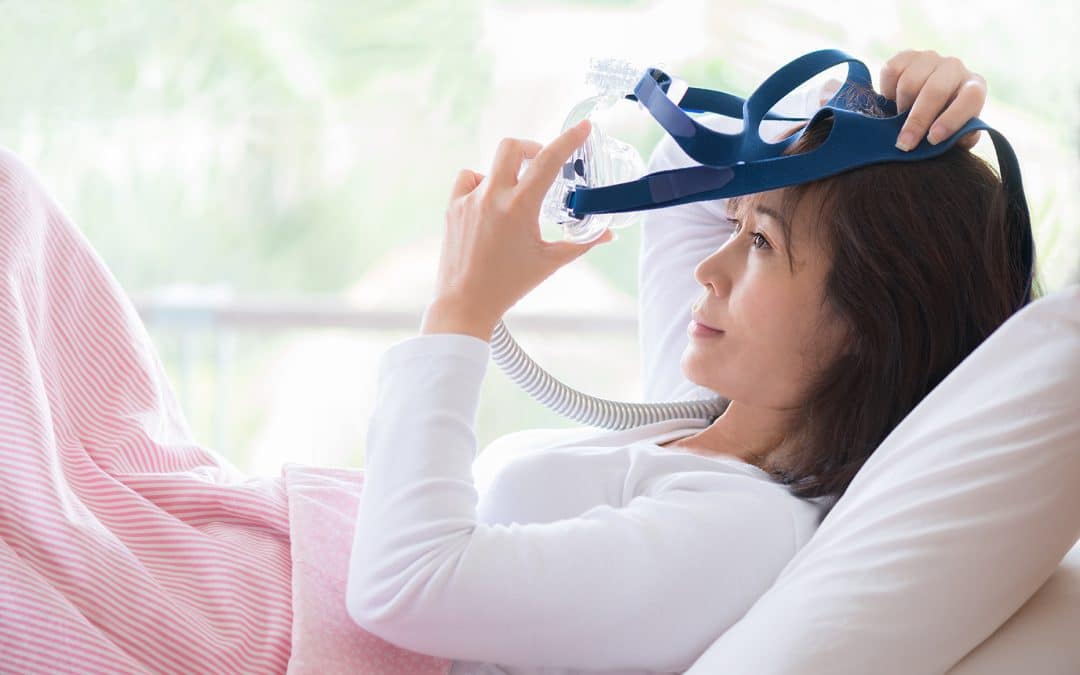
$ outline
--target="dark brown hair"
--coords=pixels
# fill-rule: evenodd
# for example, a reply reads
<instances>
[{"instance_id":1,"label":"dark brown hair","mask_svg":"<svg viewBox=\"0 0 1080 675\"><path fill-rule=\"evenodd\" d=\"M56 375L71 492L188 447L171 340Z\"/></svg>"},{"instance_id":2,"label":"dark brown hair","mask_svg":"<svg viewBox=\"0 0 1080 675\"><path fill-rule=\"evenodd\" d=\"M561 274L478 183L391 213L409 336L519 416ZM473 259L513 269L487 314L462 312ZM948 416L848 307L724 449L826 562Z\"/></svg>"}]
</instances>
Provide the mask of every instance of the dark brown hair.
<instances>
[{"instance_id":1,"label":"dark brown hair","mask_svg":"<svg viewBox=\"0 0 1080 675\"><path fill-rule=\"evenodd\" d=\"M1030 274L1013 244L1018 228L1029 227L1010 206L998 174L985 160L955 145L937 157L922 161L873 164L804 184L782 188L783 216L790 223L799 204L817 204L808 229L832 259L823 290L828 308L846 324L849 338L813 383L792 431L785 438L781 451L770 454L760 466L801 498L841 497L854 476L893 428L953 369L1031 296ZM832 129L832 117L827 111L812 120L801 136L784 151L785 155L809 152L822 145ZM729 208L738 209L754 196L729 199ZM885 116L883 109L860 110L873 116ZM791 245L791 232L786 230L784 239Z\"/></svg>"}]
</instances>

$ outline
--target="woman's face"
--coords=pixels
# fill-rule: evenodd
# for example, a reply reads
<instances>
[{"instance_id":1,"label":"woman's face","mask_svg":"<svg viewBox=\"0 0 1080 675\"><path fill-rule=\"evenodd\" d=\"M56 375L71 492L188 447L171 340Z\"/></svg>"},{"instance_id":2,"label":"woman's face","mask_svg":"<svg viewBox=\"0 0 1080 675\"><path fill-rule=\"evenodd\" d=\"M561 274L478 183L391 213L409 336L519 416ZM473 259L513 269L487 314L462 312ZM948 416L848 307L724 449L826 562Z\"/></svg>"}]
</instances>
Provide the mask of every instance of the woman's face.
<instances>
[{"instance_id":1,"label":"woman's face","mask_svg":"<svg viewBox=\"0 0 1080 675\"><path fill-rule=\"evenodd\" d=\"M789 410L802 405L810 380L827 366L845 338L842 325L825 303L824 286L831 258L812 236L811 223L817 212L813 194L802 200L791 217L790 232L792 241L786 241L780 219L782 189L744 196L736 209L728 208L736 230L727 242L695 268L694 277L705 289L692 310L698 320L723 332L715 335L695 336L691 326L689 342L680 362L684 373L690 380L742 404Z\"/></svg>"}]
</instances>

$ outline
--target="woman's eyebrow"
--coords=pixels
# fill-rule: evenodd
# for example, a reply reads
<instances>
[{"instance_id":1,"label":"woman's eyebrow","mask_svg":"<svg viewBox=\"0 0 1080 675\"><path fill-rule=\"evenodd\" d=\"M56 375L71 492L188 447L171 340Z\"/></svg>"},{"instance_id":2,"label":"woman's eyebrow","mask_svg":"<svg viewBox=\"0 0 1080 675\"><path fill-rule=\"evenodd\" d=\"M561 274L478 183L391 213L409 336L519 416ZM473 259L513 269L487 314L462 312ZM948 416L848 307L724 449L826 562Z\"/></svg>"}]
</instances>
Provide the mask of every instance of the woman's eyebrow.
<instances>
[{"instance_id":1,"label":"woman's eyebrow","mask_svg":"<svg viewBox=\"0 0 1080 675\"><path fill-rule=\"evenodd\" d=\"M755 210L757 213L767 215L783 226L785 230L789 230L790 226L780 213L769 207L760 204L755 206Z\"/></svg>"}]
</instances>

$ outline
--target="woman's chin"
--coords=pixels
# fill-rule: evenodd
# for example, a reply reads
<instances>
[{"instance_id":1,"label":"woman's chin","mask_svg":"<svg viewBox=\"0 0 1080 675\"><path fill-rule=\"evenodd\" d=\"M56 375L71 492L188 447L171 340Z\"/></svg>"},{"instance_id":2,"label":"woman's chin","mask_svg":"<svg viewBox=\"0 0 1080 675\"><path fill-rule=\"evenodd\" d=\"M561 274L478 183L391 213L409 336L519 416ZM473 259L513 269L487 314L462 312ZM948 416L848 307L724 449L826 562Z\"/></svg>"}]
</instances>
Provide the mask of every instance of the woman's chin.
<instances>
[{"instance_id":1,"label":"woman's chin","mask_svg":"<svg viewBox=\"0 0 1080 675\"><path fill-rule=\"evenodd\" d=\"M734 397L730 394L739 388L728 377L716 377L715 359L710 361L709 375L703 374L703 368L699 367L694 360L684 360L682 371L684 376L691 382L697 385L711 390L716 393L730 399Z\"/></svg>"}]
</instances>

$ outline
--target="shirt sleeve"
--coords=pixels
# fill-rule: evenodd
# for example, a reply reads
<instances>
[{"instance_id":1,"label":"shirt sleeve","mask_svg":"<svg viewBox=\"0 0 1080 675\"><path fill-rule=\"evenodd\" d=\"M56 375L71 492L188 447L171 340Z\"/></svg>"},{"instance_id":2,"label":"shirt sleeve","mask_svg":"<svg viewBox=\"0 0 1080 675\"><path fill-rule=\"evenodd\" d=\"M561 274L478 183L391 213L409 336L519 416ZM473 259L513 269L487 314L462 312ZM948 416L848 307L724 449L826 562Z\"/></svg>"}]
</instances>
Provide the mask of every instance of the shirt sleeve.
<instances>
[{"instance_id":1,"label":"shirt sleeve","mask_svg":"<svg viewBox=\"0 0 1080 675\"><path fill-rule=\"evenodd\" d=\"M466 335L435 334L412 337L391 347L379 361L377 397L367 439L367 458L347 581L347 611L359 626L391 643L421 653L458 660L596 670L638 668L662 671L683 671L767 589L796 551L792 517L785 501L762 488L768 484L732 474L699 471L673 474L621 506L598 505L577 517L545 523L483 524L477 518L478 495L470 476L477 449L474 419L489 352L488 342ZM559 485L551 485L552 499L558 499Z\"/></svg>"},{"instance_id":2,"label":"shirt sleeve","mask_svg":"<svg viewBox=\"0 0 1080 675\"><path fill-rule=\"evenodd\" d=\"M642 396L645 401L658 402L712 398L721 393L698 385L687 379L681 371L680 358L688 343L687 327L691 319L691 306L703 295L705 288L694 279L695 267L729 239L733 227L725 221L726 198L688 203L644 212L641 225L638 277L640 376L643 388ZM647 173L698 165L677 144L671 136L665 134L649 158ZM776 104L772 110L792 116L803 114L809 117L819 108L824 83L791 92ZM743 125L742 119L714 114L708 114L696 118L699 123L713 130L731 134L738 133ZM768 120L762 123L761 130L764 135L781 136L800 122Z\"/></svg>"}]
</instances>

